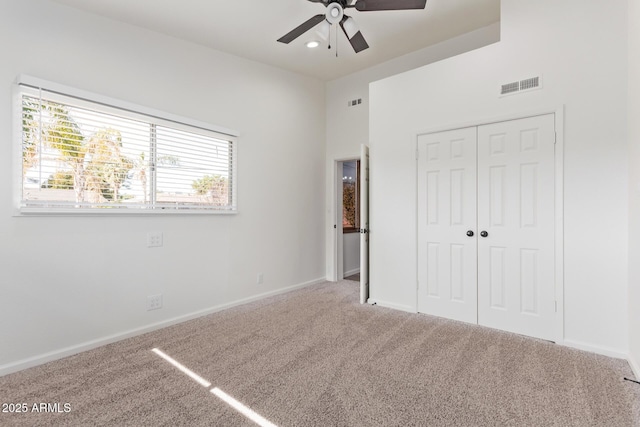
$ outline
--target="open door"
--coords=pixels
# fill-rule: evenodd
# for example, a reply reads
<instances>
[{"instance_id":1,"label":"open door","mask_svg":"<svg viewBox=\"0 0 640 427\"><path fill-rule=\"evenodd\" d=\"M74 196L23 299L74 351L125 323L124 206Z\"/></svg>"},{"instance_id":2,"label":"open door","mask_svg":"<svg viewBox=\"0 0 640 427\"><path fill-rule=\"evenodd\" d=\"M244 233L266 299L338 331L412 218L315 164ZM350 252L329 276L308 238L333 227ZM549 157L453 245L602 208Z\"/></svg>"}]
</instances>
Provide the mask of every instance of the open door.
<instances>
[{"instance_id":1,"label":"open door","mask_svg":"<svg viewBox=\"0 0 640 427\"><path fill-rule=\"evenodd\" d=\"M369 215L368 210L369 204L368 200L369 190L369 147L362 143L361 148L360 175L360 304L366 303L369 297Z\"/></svg>"},{"instance_id":2,"label":"open door","mask_svg":"<svg viewBox=\"0 0 640 427\"><path fill-rule=\"evenodd\" d=\"M339 160L336 164L336 174L335 178L336 188L336 196L337 204L335 214L336 214L334 226L335 237L334 242L335 245L334 250L335 257L334 264L334 281L338 281L343 280L344 274L344 269L343 254L344 250L343 245L343 162Z\"/></svg>"}]
</instances>

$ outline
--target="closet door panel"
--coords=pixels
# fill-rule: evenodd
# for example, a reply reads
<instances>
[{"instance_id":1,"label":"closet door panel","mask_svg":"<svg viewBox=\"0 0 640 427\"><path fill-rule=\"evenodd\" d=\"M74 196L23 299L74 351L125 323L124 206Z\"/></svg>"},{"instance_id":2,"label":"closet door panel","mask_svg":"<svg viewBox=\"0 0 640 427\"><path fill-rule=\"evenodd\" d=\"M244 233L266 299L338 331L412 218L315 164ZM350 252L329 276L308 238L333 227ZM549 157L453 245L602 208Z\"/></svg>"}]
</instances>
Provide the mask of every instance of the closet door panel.
<instances>
[{"instance_id":1,"label":"closet door panel","mask_svg":"<svg viewBox=\"0 0 640 427\"><path fill-rule=\"evenodd\" d=\"M418 263L418 311L424 313L477 324L477 295L476 198L476 127L419 136L418 141Z\"/></svg>"},{"instance_id":2,"label":"closet door panel","mask_svg":"<svg viewBox=\"0 0 640 427\"><path fill-rule=\"evenodd\" d=\"M553 339L555 314L554 247L555 124L553 115L546 115L482 126L478 127L478 229L480 233L478 240L478 324L545 339Z\"/></svg>"}]
</instances>

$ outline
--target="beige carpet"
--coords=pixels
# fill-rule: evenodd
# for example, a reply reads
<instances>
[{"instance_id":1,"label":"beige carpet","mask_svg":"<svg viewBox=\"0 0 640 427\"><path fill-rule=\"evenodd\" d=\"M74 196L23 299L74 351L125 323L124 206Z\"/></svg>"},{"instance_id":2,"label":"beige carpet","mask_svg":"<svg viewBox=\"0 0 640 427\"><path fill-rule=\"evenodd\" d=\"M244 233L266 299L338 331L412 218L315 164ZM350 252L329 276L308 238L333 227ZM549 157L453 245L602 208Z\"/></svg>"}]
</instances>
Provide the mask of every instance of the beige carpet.
<instances>
[{"instance_id":1,"label":"beige carpet","mask_svg":"<svg viewBox=\"0 0 640 427\"><path fill-rule=\"evenodd\" d=\"M350 276L344 278L344 280L356 281L359 282L360 280L360 273L357 273Z\"/></svg>"},{"instance_id":2,"label":"beige carpet","mask_svg":"<svg viewBox=\"0 0 640 427\"><path fill-rule=\"evenodd\" d=\"M640 426L640 386L622 379L633 376L626 362L558 346L551 343L423 315L405 313L379 307L358 304L358 283L344 281L336 283L325 283L208 316L0 378L0 403L27 403L30 412L17 414L0 413L0 426L24 425L237 426L256 425L209 391L216 386L277 426ZM212 384L205 388L150 350L157 347ZM59 403L60 413L32 413L33 403ZM71 405L65 414L64 403Z\"/></svg>"}]
</instances>

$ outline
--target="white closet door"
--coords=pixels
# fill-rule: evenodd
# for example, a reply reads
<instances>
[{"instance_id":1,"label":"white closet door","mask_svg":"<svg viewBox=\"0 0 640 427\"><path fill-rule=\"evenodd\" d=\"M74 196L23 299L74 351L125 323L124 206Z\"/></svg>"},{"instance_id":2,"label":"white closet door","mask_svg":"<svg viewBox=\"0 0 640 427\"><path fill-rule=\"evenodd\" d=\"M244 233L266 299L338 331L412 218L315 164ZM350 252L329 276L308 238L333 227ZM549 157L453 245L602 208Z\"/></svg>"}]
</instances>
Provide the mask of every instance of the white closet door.
<instances>
[{"instance_id":1,"label":"white closet door","mask_svg":"<svg viewBox=\"0 0 640 427\"><path fill-rule=\"evenodd\" d=\"M424 313L472 323L477 323L476 218L476 127L419 136L418 147L418 311Z\"/></svg>"},{"instance_id":2,"label":"white closet door","mask_svg":"<svg viewBox=\"0 0 640 427\"><path fill-rule=\"evenodd\" d=\"M548 340L554 339L555 299L554 266L554 168L555 133L554 115L541 116L504 122L478 127L478 324Z\"/></svg>"}]
</instances>

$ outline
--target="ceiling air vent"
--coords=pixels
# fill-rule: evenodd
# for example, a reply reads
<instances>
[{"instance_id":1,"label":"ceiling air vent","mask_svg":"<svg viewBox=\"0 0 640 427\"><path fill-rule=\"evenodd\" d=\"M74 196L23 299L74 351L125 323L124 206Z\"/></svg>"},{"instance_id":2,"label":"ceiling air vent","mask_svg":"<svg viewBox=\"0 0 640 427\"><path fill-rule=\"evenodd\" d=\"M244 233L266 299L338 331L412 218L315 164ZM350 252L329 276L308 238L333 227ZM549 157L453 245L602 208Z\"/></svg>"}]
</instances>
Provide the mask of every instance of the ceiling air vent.
<instances>
[{"instance_id":1,"label":"ceiling air vent","mask_svg":"<svg viewBox=\"0 0 640 427\"><path fill-rule=\"evenodd\" d=\"M500 94L502 96L533 90L541 88L541 79L540 75L535 77L529 78L518 81L505 84L501 85Z\"/></svg>"}]
</instances>

